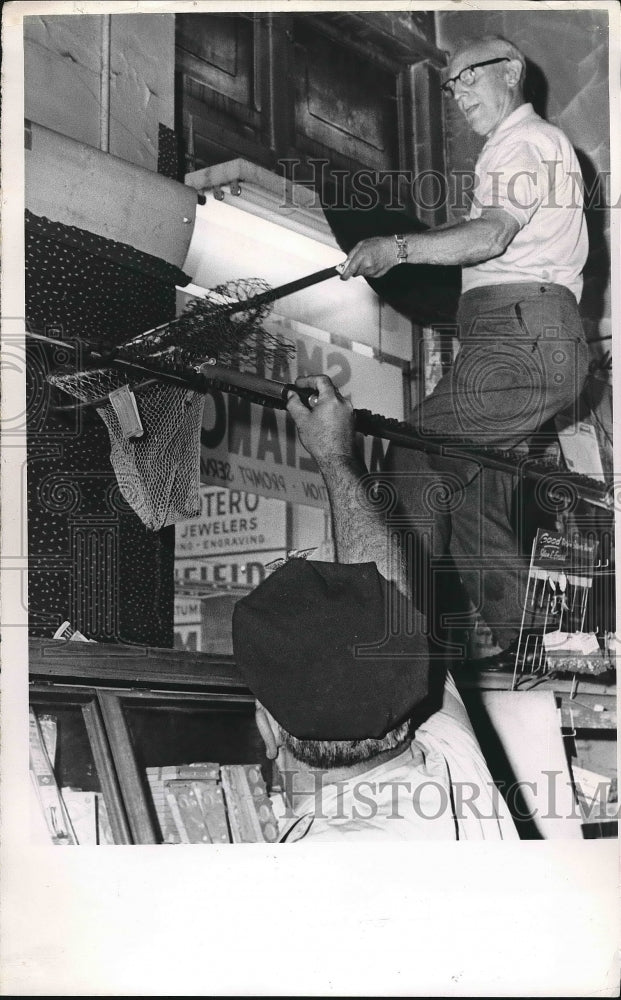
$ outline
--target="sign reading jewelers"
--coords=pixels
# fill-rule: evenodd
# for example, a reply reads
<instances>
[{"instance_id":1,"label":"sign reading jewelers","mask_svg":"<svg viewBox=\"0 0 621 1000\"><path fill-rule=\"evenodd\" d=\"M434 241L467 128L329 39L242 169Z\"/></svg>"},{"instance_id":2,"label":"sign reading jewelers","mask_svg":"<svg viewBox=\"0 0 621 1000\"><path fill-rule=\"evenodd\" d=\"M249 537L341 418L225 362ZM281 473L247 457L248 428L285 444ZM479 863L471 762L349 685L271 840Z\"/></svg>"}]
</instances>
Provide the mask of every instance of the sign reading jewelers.
<instances>
[{"instance_id":1,"label":"sign reading jewelers","mask_svg":"<svg viewBox=\"0 0 621 1000\"><path fill-rule=\"evenodd\" d=\"M195 517L178 523L175 527L175 582L180 603L179 591L187 590L191 595L233 586L255 586L265 578L265 564L285 555L286 537L286 513L284 504L246 491L212 487L203 484L200 489L201 510Z\"/></svg>"},{"instance_id":2,"label":"sign reading jewelers","mask_svg":"<svg viewBox=\"0 0 621 1000\"><path fill-rule=\"evenodd\" d=\"M294 424L287 412L254 404L244 398L214 390L206 398L201 436L201 482L309 506L328 507L327 492L315 463L299 442ZM284 334L295 343L296 353L293 359L261 374L281 382L294 382L296 377L313 374L327 374L345 397L350 398L354 406L403 420L403 379L401 366L387 363L346 348L315 339L299 332L300 325L289 320ZM386 452L387 442L376 438L365 438L363 443L367 467L372 471L379 468Z\"/></svg>"}]
</instances>

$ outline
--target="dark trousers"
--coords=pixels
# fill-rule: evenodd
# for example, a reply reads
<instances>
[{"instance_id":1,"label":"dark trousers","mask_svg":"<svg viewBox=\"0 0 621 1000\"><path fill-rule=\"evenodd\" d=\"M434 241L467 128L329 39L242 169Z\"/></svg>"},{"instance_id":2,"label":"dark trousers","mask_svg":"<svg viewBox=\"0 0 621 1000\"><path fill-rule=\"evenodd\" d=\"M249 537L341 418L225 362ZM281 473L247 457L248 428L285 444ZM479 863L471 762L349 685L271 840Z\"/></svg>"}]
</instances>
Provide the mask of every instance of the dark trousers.
<instances>
[{"instance_id":1,"label":"dark trousers","mask_svg":"<svg viewBox=\"0 0 621 1000\"><path fill-rule=\"evenodd\" d=\"M457 319L461 344L454 366L413 412L410 421L422 434L442 437L480 448L531 448L537 431L558 412L572 407L581 391L588 371L588 354L575 297L566 287L550 284L514 283L475 289L462 295ZM517 482L515 476L451 456L448 447L441 456L390 446L385 468L397 474L395 481L401 511L416 530L426 533L433 553L449 550L468 596L504 648L519 633L528 562L520 548L512 521Z\"/></svg>"}]
</instances>

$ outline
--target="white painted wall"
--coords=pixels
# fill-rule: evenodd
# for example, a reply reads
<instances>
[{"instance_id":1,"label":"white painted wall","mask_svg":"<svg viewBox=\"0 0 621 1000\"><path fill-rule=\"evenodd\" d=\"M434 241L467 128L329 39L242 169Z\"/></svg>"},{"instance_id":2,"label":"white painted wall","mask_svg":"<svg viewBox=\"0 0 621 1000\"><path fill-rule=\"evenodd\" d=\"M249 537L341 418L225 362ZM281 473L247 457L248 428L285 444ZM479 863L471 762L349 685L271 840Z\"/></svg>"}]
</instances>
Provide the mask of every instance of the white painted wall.
<instances>
[{"instance_id":1,"label":"white painted wall","mask_svg":"<svg viewBox=\"0 0 621 1000\"><path fill-rule=\"evenodd\" d=\"M170 128L174 126L174 14L139 14L26 16L24 20L25 117L38 124L152 170L157 170L158 127L160 122Z\"/></svg>"}]
</instances>

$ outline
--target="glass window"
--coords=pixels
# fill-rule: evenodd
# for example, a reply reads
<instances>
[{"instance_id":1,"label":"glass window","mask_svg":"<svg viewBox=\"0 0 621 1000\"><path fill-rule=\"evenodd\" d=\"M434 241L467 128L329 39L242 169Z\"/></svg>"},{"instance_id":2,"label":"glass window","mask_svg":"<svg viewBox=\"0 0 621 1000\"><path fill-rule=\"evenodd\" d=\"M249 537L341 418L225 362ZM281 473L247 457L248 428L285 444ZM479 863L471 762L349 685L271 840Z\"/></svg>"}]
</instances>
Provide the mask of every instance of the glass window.
<instances>
[{"instance_id":1,"label":"glass window","mask_svg":"<svg viewBox=\"0 0 621 1000\"><path fill-rule=\"evenodd\" d=\"M82 708L80 704L56 704L52 701L45 704L34 704L31 711L29 739L31 784L33 791L31 823L31 833L38 839L49 840L56 845L93 845L114 843L113 831Z\"/></svg>"},{"instance_id":2,"label":"glass window","mask_svg":"<svg viewBox=\"0 0 621 1000\"><path fill-rule=\"evenodd\" d=\"M265 756L263 743L254 721L254 702L250 700L199 702L192 699L173 701L168 696L166 701L153 700L147 705L124 700L123 710L139 773L144 783L151 822L157 839L165 843L221 843L277 839L278 829L269 795L271 788L271 765Z\"/></svg>"}]
</instances>

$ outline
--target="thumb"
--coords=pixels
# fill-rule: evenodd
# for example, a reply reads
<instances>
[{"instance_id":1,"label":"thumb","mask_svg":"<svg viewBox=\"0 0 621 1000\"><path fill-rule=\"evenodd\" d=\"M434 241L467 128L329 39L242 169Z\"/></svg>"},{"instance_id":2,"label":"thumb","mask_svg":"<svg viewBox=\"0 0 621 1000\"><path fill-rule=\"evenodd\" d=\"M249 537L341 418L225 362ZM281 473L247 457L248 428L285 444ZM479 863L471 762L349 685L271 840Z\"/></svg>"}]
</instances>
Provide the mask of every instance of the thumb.
<instances>
[{"instance_id":1,"label":"thumb","mask_svg":"<svg viewBox=\"0 0 621 1000\"><path fill-rule=\"evenodd\" d=\"M301 418L309 413L308 409L295 391L290 390L287 397L286 408L296 423Z\"/></svg>"}]
</instances>

